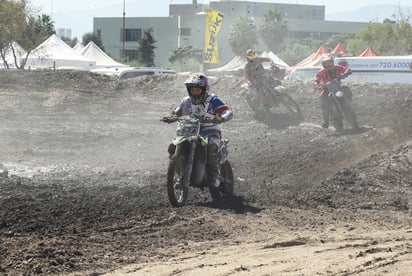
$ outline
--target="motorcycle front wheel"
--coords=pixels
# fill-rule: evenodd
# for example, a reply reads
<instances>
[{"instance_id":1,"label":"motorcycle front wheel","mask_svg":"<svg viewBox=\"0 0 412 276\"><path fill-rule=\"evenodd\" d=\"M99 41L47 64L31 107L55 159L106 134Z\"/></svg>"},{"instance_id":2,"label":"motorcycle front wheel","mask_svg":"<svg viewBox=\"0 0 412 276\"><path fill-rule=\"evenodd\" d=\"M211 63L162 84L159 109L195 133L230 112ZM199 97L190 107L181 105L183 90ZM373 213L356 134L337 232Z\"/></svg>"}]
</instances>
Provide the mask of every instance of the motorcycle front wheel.
<instances>
[{"instance_id":1,"label":"motorcycle front wheel","mask_svg":"<svg viewBox=\"0 0 412 276\"><path fill-rule=\"evenodd\" d=\"M173 207L181 207L185 205L187 201L188 197L188 187L184 184L185 170L186 159L182 156L177 156L171 160L168 167L167 176L167 192L169 201Z\"/></svg>"}]
</instances>

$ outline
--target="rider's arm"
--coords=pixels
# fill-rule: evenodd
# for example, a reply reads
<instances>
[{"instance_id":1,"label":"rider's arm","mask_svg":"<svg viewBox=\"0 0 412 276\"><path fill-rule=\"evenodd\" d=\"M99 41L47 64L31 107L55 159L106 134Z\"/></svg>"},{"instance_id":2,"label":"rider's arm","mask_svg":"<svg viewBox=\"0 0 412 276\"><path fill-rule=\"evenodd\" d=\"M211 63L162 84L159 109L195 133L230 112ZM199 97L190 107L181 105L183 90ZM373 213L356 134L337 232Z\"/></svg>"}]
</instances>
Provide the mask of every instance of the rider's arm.
<instances>
[{"instance_id":1,"label":"rider's arm","mask_svg":"<svg viewBox=\"0 0 412 276\"><path fill-rule=\"evenodd\" d=\"M322 70L321 70L317 72L315 76L313 84L315 85L313 86L319 86L321 84L323 75Z\"/></svg>"},{"instance_id":2,"label":"rider's arm","mask_svg":"<svg viewBox=\"0 0 412 276\"><path fill-rule=\"evenodd\" d=\"M212 112L216 117L217 122L220 123L228 121L232 119L233 115L233 113L228 106L223 103L218 97L214 97L211 101L212 107L213 105L213 110Z\"/></svg>"},{"instance_id":3,"label":"rider's arm","mask_svg":"<svg viewBox=\"0 0 412 276\"><path fill-rule=\"evenodd\" d=\"M182 109L178 107L176 109L172 111L172 115L175 116L182 116Z\"/></svg>"},{"instance_id":4,"label":"rider's arm","mask_svg":"<svg viewBox=\"0 0 412 276\"><path fill-rule=\"evenodd\" d=\"M324 75L325 73L323 69L319 70L315 76L313 84L314 84L314 90L320 92L322 92L324 89L323 84L324 80L323 82Z\"/></svg>"},{"instance_id":5,"label":"rider's arm","mask_svg":"<svg viewBox=\"0 0 412 276\"><path fill-rule=\"evenodd\" d=\"M171 112L170 116L175 116L173 117L179 116L177 117L182 116L182 107L181 109L179 105L178 107L177 107Z\"/></svg>"},{"instance_id":6,"label":"rider's arm","mask_svg":"<svg viewBox=\"0 0 412 276\"><path fill-rule=\"evenodd\" d=\"M267 62L273 63L273 62L270 58L264 57L258 57L257 59L260 63Z\"/></svg>"},{"instance_id":7,"label":"rider's arm","mask_svg":"<svg viewBox=\"0 0 412 276\"><path fill-rule=\"evenodd\" d=\"M346 77L351 74L352 74L352 70L351 69L338 64L339 65L335 65L336 71L337 69L338 74L343 76Z\"/></svg>"},{"instance_id":8,"label":"rider's arm","mask_svg":"<svg viewBox=\"0 0 412 276\"><path fill-rule=\"evenodd\" d=\"M217 113L216 117L218 122L221 123L221 122L225 122L231 120L233 116L233 112L229 109L227 109L220 113Z\"/></svg>"},{"instance_id":9,"label":"rider's arm","mask_svg":"<svg viewBox=\"0 0 412 276\"><path fill-rule=\"evenodd\" d=\"M349 68L348 67L344 73L345 76L351 75L352 74L352 70Z\"/></svg>"}]
</instances>

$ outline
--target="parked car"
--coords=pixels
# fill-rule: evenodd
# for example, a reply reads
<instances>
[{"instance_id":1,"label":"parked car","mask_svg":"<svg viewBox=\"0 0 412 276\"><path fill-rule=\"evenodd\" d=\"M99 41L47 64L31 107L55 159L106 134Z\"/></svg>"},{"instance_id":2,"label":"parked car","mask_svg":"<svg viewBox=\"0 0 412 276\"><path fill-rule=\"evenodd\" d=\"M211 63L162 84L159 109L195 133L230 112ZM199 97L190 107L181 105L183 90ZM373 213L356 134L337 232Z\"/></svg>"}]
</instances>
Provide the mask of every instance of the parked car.
<instances>
[{"instance_id":1,"label":"parked car","mask_svg":"<svg viewBox=\"0 0 412 276\"><path fill-rule=\"evenodd\" d=\"M316 67L298 67L293 69L290 74L286 79L294 81L303 82L313 82L316 74L322 67L318 66L314 66Z\"/></svg>"},{"instance_id":2,"label":"parked car","mask_svg":"<svg viewBox=\"0 0 412 276\"><path fill-rule=\"evenodd\" d=\"M117 75L119 78L126 79L132 78L144 75L148 75L169 74L176 74L176 71L168 68L163 68L143 67L135 67L131 68L120 69Z\"/></svg>"},{"instance_id":3,"label":"parked car","mask_svg":"<svg viewBox=\"0 0 412 276\"><path fill-rule=\"evenodd\" d=\"M136 77L144 75L170 74L176 74L176 71L168 68L146 67L114 67L112 68L101 68L90 70L94 73L107 75L116 76L123 79L127 79Z\"/></svg>"},{"instance_id":4,"label":"parked car","mask_svg":"<svg viewBox=\"0 0 412 276\"><path fill-rule=\"evenodd\" d=\"M117 76L122 70L130 68L131 67L109 67L107 68L98 68L90 70L90 72L98 74L108 75L113 76Z\"/></svg>"}]
</instances>

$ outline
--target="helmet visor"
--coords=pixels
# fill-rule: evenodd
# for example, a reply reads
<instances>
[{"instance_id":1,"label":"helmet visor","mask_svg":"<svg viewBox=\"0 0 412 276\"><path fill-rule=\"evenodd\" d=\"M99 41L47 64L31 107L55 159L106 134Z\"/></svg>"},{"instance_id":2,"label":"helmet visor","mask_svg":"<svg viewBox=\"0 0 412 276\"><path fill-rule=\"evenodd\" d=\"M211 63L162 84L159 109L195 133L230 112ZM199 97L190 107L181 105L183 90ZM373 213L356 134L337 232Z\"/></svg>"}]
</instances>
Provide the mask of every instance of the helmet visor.
<instances>
[{"instance_id":1,"label":"helmet visor","mask_svg":"<svg viewBox=\"0 0 412 276\"><path fill-rule=\"evenodd\" d=\"M257 58L257 54L254 52L250 53L247 54L247 59L252 60Z\"/></svg>"}]
</instances>

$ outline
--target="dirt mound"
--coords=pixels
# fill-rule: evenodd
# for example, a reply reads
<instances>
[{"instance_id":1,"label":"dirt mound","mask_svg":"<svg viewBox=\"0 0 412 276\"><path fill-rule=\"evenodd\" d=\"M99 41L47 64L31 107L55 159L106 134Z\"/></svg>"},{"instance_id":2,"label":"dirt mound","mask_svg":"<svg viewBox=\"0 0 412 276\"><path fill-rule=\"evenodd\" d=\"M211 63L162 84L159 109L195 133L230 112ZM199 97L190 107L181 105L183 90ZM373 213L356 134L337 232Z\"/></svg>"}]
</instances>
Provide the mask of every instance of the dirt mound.
<instances>
[{"instance_id":1,"label":"dirt mound","mask_svg":"<svg viewBox=\"0 0 412 276\"><path fill-rule=\"evenodd\" d=\"M211 87L234 111L234 119L223 126L224 135L230 139L230 157L236 180L235 197L212 203L207 191L190 190L189 205L179 209L171 208L166 197L165 176L168 161L166 149L174 134L174 125L163 124L159 120L162 115L172 110L186 93L183 83L186 77L178 75L147 76L126 80L79 71L20 71L0 70L0 114L3 119L0 131L0 273L21 274L103 273L128 264L135 265L126 269L137 274L227 274L244 271L254 275L274 273L285 274L291 269L305 275L318 273L347 274L380 274L383 266L393 271L411 271L412 261L407 252L411 250L412 162L411 150L412 124L411 85L348 84L353 92L353 108L358 116L362 131L337 133L331 128L322 130L319 100L309 84L285 82L285 86L302 109L303 120L288 120L284 116L267 121L256 121L244 98L240 76L211 76ZM307 253L328 251L328 256L317 258L319 270L310 270L301 257L282 252L284 268L259 253L263 248L275 254L281 248L295 248ZM345 251L346 258L340 255L345 244L351 238L363 244L364 252ZM225 251L231 252L231 259L220 262L212 256ZM339 265L328 267L328 259L333 257ZM253 263L258 255L262 257L262 263ZM239 252L251 252L244 259ZM238 247L238 259L232 247ZM373 254L380 245L379 256ZM316 246L331 246L327 250ZM357 250L355 245L344 247Z\"/></svg>"},{"instance_id":2,"label":"dirt mound","mask_svg":"<svg viewBox=\"0 0 412 276\"><path fill-rule=\"evenodd\" d=\"M411 188L412 184L411 163L412 157L411 144L401 146L392 151L374 154L362 161L338 172L331 177L313 186L311 191L306 194L300 199L299 203L303 205L316 206L319 204L323 204L333 208L371 209L382 210L407 211L411 208L412 199Z\"/></svg>"}]
</instances>

